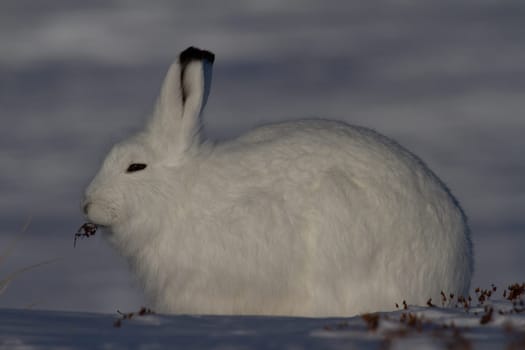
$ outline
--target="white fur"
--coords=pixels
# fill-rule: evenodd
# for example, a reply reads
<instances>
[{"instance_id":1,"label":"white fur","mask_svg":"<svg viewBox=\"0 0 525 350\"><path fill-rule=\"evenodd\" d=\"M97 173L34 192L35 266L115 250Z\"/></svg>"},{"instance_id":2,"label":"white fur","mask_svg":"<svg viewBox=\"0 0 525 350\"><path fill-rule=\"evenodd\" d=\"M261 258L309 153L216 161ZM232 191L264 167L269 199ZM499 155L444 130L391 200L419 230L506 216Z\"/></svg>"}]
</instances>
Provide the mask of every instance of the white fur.
<instances>
[{"instance_id":1,"label":"white fur","mask_svg":"<svg viewBox=\"0 0 525 350\"><path fill-rule=\"evenodd\" d=\"M215 145L198 140L199 118L209 80L205 78L203 61L191 61L181 78L179 63L175 62L168 73L154 114L144 131L115 146L87 190L83 204L89 204L88 219L107 228L107 237L128 261L142 283L154 307L161 312L203 314L254 314L310 316L345 316L393 308L397 301L424 305L430 297L437 303L441 291L463 295L468 292L473 268L473 253L465 215L447 188L422 161L393 141L369 129L326 120L303 120L260 127L235 140ZM125 173L129 163L147 163L147 169L133 173ZM183 104L182 88L188 96Z\"/></svg>"}]
</instances>

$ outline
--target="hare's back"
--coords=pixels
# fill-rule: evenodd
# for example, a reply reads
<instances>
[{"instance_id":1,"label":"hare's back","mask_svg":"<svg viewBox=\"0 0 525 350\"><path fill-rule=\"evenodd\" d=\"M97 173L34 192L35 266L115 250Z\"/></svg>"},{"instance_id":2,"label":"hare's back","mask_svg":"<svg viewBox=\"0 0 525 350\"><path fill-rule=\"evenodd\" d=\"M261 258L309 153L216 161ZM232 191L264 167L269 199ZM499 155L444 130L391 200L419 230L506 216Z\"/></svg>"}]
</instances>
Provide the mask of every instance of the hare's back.
<instances>
[{"instance_id":1,"label":"hare's back","mask_svg":"<svg viewBox=\"0 0 525 350\"><path fill-rule=\"evenodd\" d=\"M237 183L258 178L258 186L266 186L286 192L293 191L307 192L323 190L325 184L333 184L345 190L351 189L350 198L360 196L362 200L383 203L389 202L399 210L400 203L418 207L425 203L434 206L444 206L453 211L459 209L456 202L445 185L421 160L394 141L370 129L350 125L340 122L321 120L304 120L263 126L256 129L234 141L237 157L231 157L231 153L225 152L228 163L235 159L235 165L226 168L233 169L241 166L244 170L236 173L244 174ZM416 213L421 209L415 208Z\"/></svg>"},{"instance_id":2,"label":"hare's back","mask_svg":"<svg viewBox=\"0 0 525 350\"><path fill-rule=\"evenodd\" d=\"M356 176L362 175L368 178L371 176L390 177L413 175L418 172L423 177L427 176L437 180L435 176L418 158L394 141L368 128L350 125L339 121L319 120L300 120L263 126L255 129L237 139L234 144L244 151L250 149L246 153L248 157L261 158L272 160L282 159L287 161L288 167L292 167L298 162L309 162L311 167L323 172L334 167L349 171Z\"/></svg>"}]
</instances>

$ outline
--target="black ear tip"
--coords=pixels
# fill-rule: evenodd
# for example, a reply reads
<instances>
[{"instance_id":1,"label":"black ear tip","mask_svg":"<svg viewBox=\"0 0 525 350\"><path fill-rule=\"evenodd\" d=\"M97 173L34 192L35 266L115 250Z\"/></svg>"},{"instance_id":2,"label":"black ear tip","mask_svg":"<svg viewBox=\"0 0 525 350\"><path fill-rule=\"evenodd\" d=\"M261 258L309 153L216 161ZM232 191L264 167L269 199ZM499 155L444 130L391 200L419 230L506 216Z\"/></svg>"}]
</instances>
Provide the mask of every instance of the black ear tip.
<instances>
[{"instance_id":1,"label":"black ear tip","mask_svg":"<svg viewBox=\"0 0 525 350\"><path fill-rule=\"evenodd\" d=\"M192 61L203 61L205 60L211 63L214 63L215 55L211 52L206 50L202 50L195 47L189 47L180 53L179 58L179 62L184 65Z\"/></svg>"}]
</instances>

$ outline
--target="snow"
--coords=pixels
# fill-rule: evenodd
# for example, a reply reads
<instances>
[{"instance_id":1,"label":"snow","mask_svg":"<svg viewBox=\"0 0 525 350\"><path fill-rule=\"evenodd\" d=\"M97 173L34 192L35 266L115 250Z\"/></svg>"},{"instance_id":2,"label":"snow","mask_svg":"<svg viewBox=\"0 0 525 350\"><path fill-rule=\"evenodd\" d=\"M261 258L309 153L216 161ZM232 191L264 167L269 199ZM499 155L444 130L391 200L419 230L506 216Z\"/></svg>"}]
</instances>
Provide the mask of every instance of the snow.
<instances>
[{"instance_id":1,"label":"snow","mask_svg":"<svg viewBox=\"0 0 525 350\"><path fill-rule=\"evenodd\" d=\"M465 303L447 302L442 306L424 307L408 305L406 310L401 303L396 311L342 318L297 318L287 317L170 315L150 314L144 309L140 312L114 314L33 310L0 309L0 349L158 349L162 348L201 349L371 349L502 349L525 349L525 309L520 298L510 301L503 298L479 302L482 292L476 294L477 305L464 307Z\"/></svg>"}]
</instances>

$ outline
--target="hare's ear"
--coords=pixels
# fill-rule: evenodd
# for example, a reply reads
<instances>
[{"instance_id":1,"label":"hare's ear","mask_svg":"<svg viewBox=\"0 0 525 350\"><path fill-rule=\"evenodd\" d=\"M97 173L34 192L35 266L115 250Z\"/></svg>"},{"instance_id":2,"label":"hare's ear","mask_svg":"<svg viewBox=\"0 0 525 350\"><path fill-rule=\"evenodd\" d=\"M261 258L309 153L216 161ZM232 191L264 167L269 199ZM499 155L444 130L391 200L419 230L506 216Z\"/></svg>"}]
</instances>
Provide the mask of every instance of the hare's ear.
<instances>
[{"instance_id":1,"label":"hare's ear","mask_svg":"<svg viewBox=\"0 0 525 350\"><path fill-rule=\"evenodd\" d=\"M199 144L200 116L210 90L212 67L215 55L211 52L191 47L180 53L178 60L172 64L165 78L153 117L148 125L147 130L151 137L153 143L164 155L178 157L189 149Z\"/></svg>"}]
</instances>

